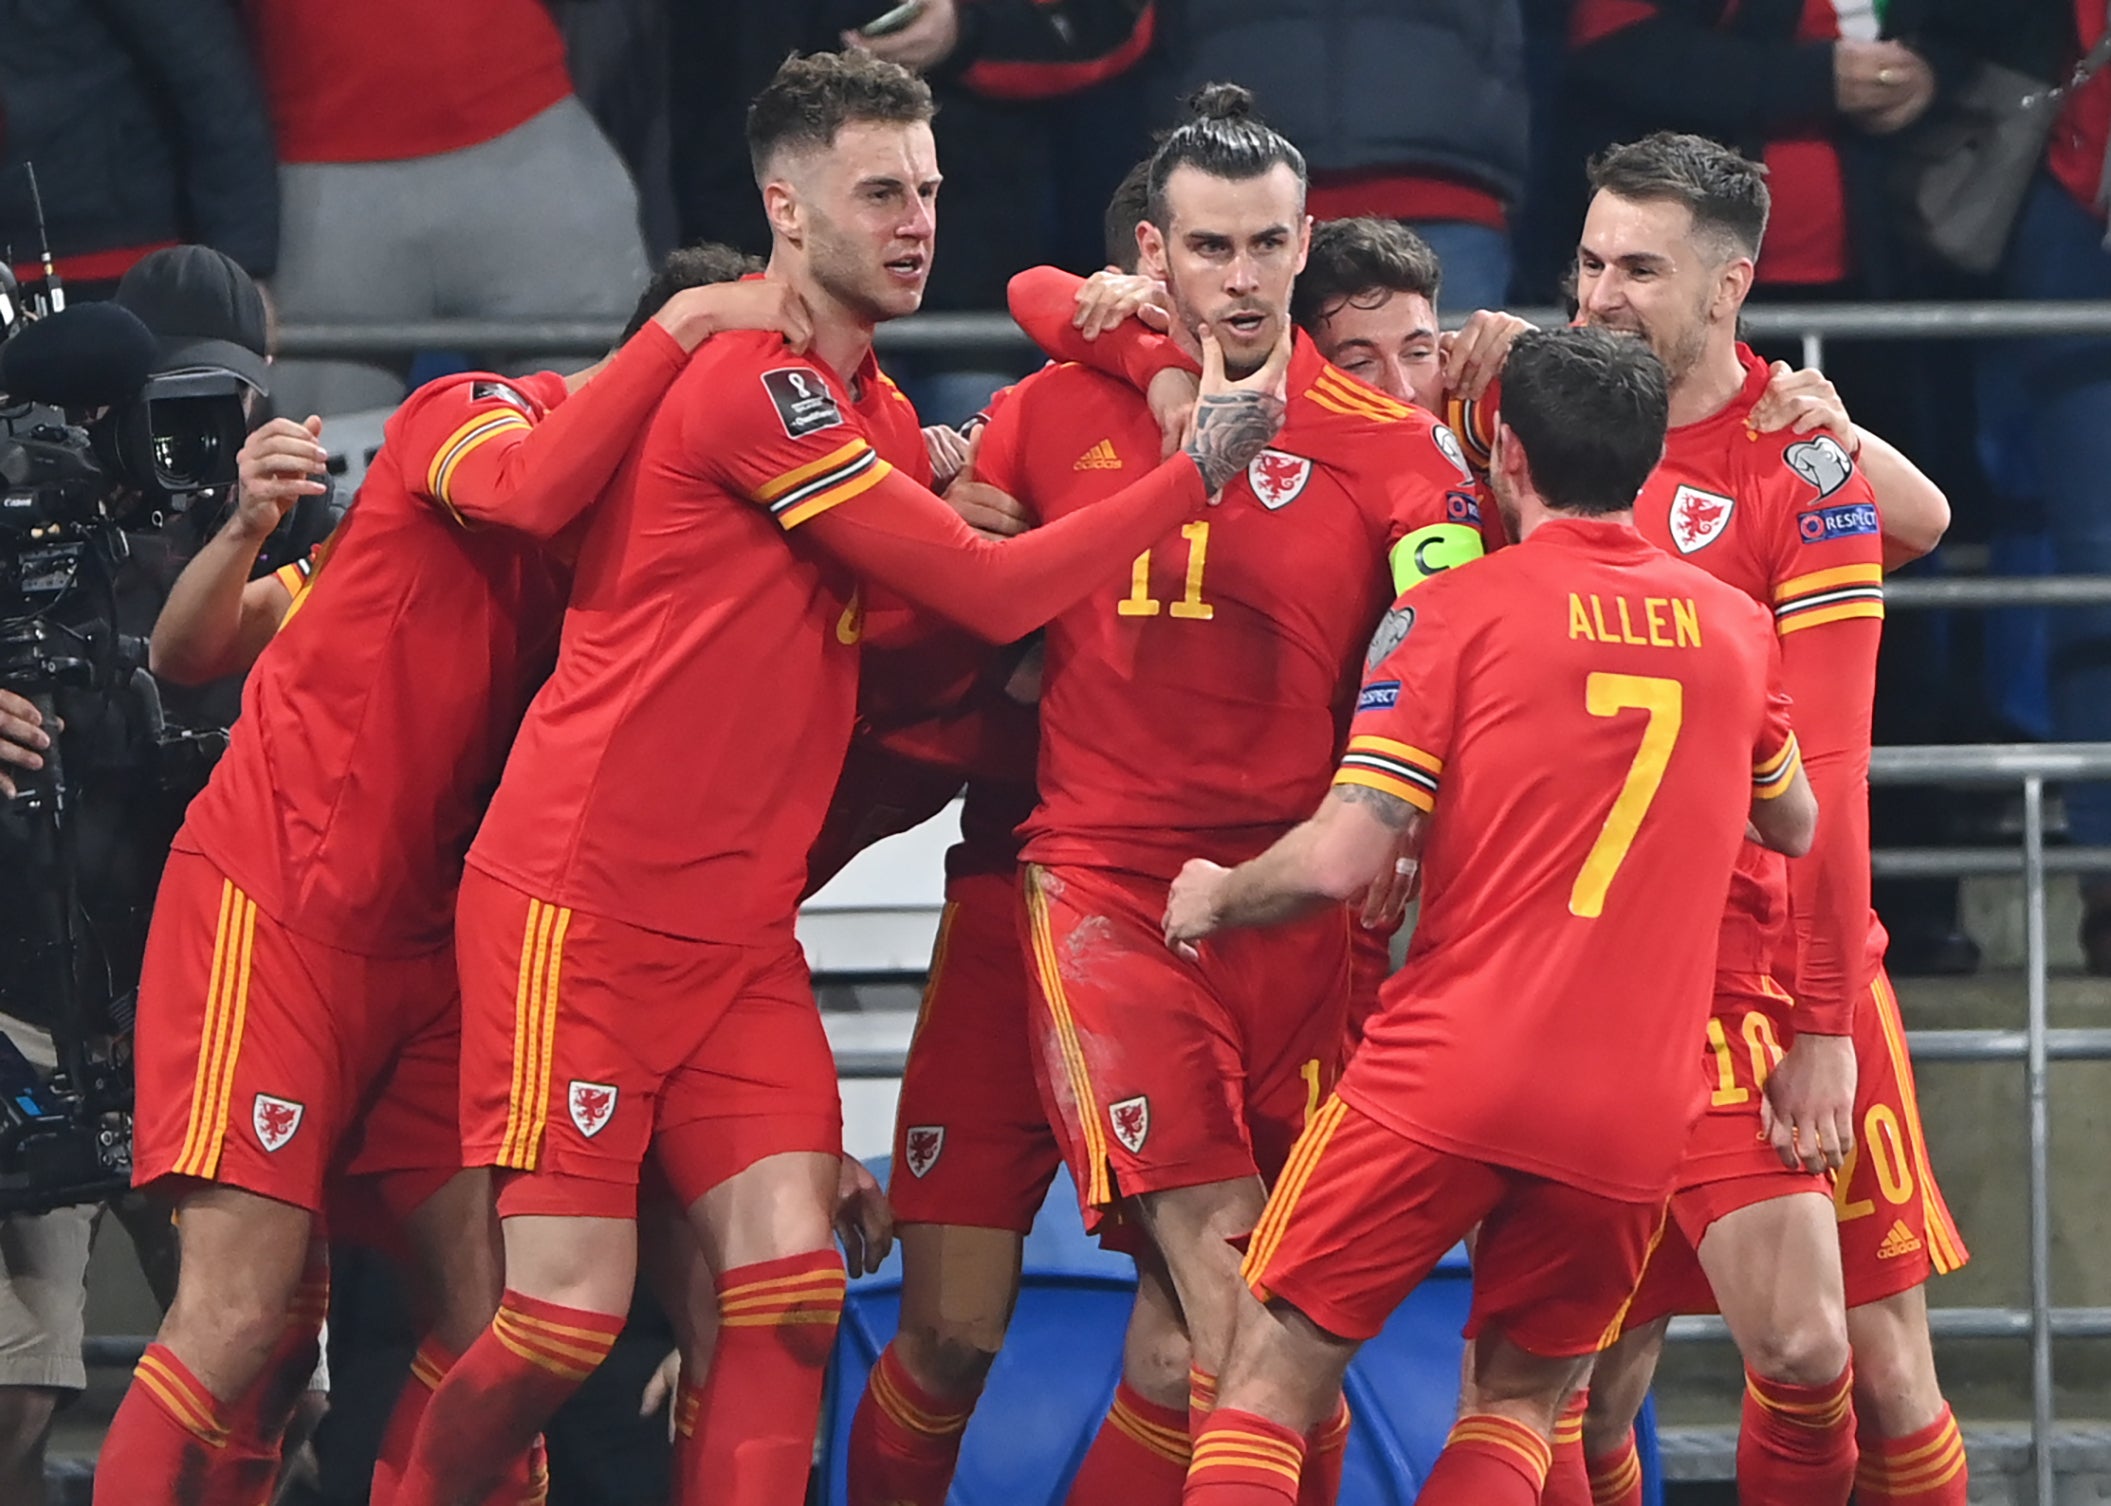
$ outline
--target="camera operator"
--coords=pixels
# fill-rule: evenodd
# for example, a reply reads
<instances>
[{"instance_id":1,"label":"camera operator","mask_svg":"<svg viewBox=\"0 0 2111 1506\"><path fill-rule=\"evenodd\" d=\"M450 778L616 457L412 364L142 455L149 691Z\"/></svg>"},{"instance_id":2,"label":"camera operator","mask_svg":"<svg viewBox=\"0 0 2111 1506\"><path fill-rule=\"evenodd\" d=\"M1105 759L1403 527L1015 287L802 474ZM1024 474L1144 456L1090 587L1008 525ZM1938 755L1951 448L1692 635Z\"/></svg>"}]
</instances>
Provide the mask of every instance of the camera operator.
<instances>
[{"instance_id":1,"label":"camera operator","mask_svg":"<svg viewBox=\"0 0 2111 1506\"><path fill-rule=\"evenodd\" d=\"M0 688L0 951L39 962L0 970L0 1030L34 1068L53 1068L63 969L70 964L91 1013L109 1023L109 1004L136 981L151 901L168 841L210 760L197 740L163 736L160 694L136 671L112 686L59 685L53 717L15 689ZM0 1501L36 1505L44 1500L44 1448L53 1413L87 1382L82 1357L85 1273L100 1206L86 1203L0 1218ZM184 246L153 252L128 271L115 296L155 336L154 374L209 369L229 373L258 395L266 383L267 324L262 297L240 265L208 247ZM61 634L105 628L122 664L126 637L140 644L214 508L202 504L155 527L127 530L104 593L75 588L48 612ZM53 878L30 861L34 827L12 798L40 777L54 750L61 755L86 957L65 957L35 925ZM113 1207L130 1230L157 1296L165 1302L173 1284L173 1243L165 1214L120 1199ZM169 699L170 718L194 727L224 727L233 710L227 691L222 689ZM289 528L273 556L303 551L302 529ZM169 748L193 752L188 764L171 764ZM305 530L328 526L327 507Z\"/></svg>"}]
</instances>

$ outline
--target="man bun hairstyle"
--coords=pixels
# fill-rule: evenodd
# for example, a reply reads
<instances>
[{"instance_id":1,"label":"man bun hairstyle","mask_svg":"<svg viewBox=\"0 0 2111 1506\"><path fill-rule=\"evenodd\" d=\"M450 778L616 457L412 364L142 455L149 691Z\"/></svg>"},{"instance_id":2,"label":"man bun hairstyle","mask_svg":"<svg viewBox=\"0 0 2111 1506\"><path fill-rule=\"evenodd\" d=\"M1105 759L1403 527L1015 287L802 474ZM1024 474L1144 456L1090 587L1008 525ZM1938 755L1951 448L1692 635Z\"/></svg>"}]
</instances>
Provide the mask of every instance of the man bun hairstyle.
<instances>
[{"instance_id":1,"label":"man bun hairstyle","mask_svg":"<svg viewBox=\"0 0 2111 1506\"><path fill-rule=\"evenodd\" d=\"M626 342L641 330L677 292L690 288L733 281L763 270L763 262L725 244L706 241L671 250L648 280L618 343Z\"/></svg>"},{"instance_id":2,"label":"man bun hairstyle","mask_svg":"<svg viewBox=\"0 0 2111 1506\"><path fill-rule=\"evenodd\" d=\"M1374 308L1392 294L1420 294L1436 307L1441 281L1441 265L1433 249L1418 234L1396 220L1358 217L1319 222L1313 228L1307 262L1292 291L1292 319L1307 330L1345 304Z\"/></svg>"},{"instance_id":3,"label":"man bun hairstyle","mask_svg":"<svg viewBox=\"0 0 2111 1506\"><path fill-rule=\"evenodd\" d=\"M826 150L846 124L869 122L908 125L931 121L936 108L928 83L897 64L854 51L790 56L748 108L745 132L757 184L766 180L775 157L782 151Z\"/></svg>"},{"instance_id":4,"label":"man bun hairstyle","mask_svg":"<svg viewBox=\"0 0 2111 1506\"><path fill-rule=\"evenodd\" d=\"M1551 508L1588 515L1628 511L1663 454L1668 420L1668 381L1661 363L1644 340L1599 329L1573 327L1526 332L1515 341L1504 364L1501 419L1521 443L1535 490Z\"/></svg>"},{"instance_id":5,"label":"man bun hairstyle","mask_svg":"<svg viewBox=\"0 0 2111 1506\"><path fill-rule=\"evenodd\" d=\"M1261 177L1280 163L1290 167L1303 188L1310 180L1305 158L1297 148L1254 115L1252 93L1236 84L1211 82L1188 96L1189 118L1167 134L1151 156L1147 182L1149 219L1163 231L1169 223L1164 188L1173 171L1187 165L1214 177L1235 181Z\"/></svg>"},{"instance_id":6,"label":"man bun hairstyle","mask_svg":"<svg viewBox=\"0 0 2111 1506\"><path fill-rule=\"evenodd\" d=\"M1637 141L1613 145L1589 163L1591 188L1631 202L1677 202L1689 210L1697 233L1719 240L1735 255L1757 259L1771 210L1765 167L1712 140L1692 134L1659 131Z\"/></svg>"}]
</instances>

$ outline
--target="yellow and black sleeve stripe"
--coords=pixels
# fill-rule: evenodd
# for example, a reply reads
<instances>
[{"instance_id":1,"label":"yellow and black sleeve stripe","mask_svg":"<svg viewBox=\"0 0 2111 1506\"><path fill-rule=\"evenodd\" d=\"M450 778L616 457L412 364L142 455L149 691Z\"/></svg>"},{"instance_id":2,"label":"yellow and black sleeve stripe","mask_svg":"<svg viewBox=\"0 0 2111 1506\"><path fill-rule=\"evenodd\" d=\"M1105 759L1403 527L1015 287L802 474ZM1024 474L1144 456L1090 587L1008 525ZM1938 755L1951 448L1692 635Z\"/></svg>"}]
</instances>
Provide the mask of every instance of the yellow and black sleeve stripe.
<instances>
[{"instance_id":1,"label":"yellow and black sleeve stripe","mask_svg":"<svg viewBox=\"0 0 2111 1506\"><path fill-rule=\"evenodd\" d=\"M1843 620L1858 618L1884 618L1883 570L1880 564L1873 562L1836 567L1789 579L1776 586L1773 595L1777 631L1782 635Z\"/></svg>"},{"instance_id":2,"label":"yellow and black sleeve stripe","mask_svg":"<svg viewBox=\"0 0 2111 1506\"><path fill-rule=\"evenodd\" d=\"M1357 785L1375 789L1406 801L1426 812L1433 810L1444 763L1434 755L1401 741L1374 735L1360 735L1352 737L1332 782L1336 785Z\"/></svg>"},{"instance_id":3,"label":"yellow and black sleeve stripe","mask_svg":"<svg viewBox=\"0 0 2111 1506\"><path fill-rule=\"evenodd\" d=\"M786 531L870 489L893 471L863 438L855 438L826 455L783 474L755 489L754 500L763 504Z\"/></svg>"},{"instance_id":4,"label":"yellow and black sleeve stripe","mask_svg":"<svg viewBox=\"0 0 2111 1506\"><path fill-rule=\"evenodd\" d=\"M1756 798L1765 799L1777 798L1789 789L1797 771L1801 766L1799 745L1792 732L1783 747L1772 756L1755 764L1753 774L1753 791Z\"/></svg>"}]
</instances>

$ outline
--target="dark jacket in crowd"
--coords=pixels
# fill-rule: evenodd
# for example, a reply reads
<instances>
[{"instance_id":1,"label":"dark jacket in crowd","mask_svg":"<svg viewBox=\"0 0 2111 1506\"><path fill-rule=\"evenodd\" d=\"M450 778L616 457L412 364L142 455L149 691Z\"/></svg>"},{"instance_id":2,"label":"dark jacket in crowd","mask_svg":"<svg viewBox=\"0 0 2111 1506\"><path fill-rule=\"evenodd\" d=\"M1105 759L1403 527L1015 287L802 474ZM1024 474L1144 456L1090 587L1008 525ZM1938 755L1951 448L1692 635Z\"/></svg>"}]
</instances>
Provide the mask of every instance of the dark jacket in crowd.
<instances>
[{"instance_id":1,"label":"dark jacket in crowd","mask_svg":"<svg viewBox=\"0 0 2111 1506\"><path fill-rule=\"evenodd\" d=\"M1891 0L1885 12L1884 35L1904 42L1927 58L1945 84L1954 84L1973 60L1992 61L2044 80L2064 82L2076 50L2076 13L2072 0L2012 0L2001 6L1984 5L1983 0Z\"/></svg>"},{"instance_id":2,"label":"dark jacket in crowd","mask_svg":"<svg viewBox=\"0 0 2111 1506\"><path fill-rule=\"evenodd\" d=\"M37 241L20 163L33 162L53 252L60 258L194 240L224 251L257 278L270 275L279 249L276 159L265 103L238 14L230 0L0 0L0 247L11 246L17 263L32 259Z\"/></svg>"},{"instance_id":3,"label":"dark jacket in crowd","mask_svg":"<svg viewBox=\"0 0 2111 1506\"><path fill-rule=\"evenodd\" d=\"M1262 117L1300 147L1314 170L1341 171L1402 166L1439 170L1485 184L1514 205L1521 195L1528 167L1530 100L1526 81L1523 24L1518 0L1185 0L1169 19L1169 41L1181 79L1189 88L1210 81L1232 81L1253 90Z\"/></svg>"}]
</instances>

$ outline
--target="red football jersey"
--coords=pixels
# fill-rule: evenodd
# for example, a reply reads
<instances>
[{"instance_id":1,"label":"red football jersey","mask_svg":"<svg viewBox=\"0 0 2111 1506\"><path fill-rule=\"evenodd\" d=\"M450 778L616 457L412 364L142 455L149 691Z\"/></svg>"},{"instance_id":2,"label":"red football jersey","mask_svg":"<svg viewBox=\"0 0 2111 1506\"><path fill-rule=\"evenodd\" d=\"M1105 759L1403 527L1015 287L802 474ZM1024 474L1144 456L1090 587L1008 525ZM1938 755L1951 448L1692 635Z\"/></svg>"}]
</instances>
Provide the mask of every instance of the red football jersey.
<instances>
[{"instance_id":1,"label":"red football jersey","mask_svg":"<svg viewBox=\"0 0 2111 1506\"><path fill-rule=\"evenodd\" d=\"M556 668L529 710L469 860L475 867L548 901L695 940L741 941L792 921L805 880L804 856L818 831L852 731L864 613L851 572L796 539L798 525L863 493L896 467L921 480L930 474L916 412L867 355L849 390L823 363L792 356L776 334L745 332L721 335L700 349L658 410L585 534Z\"/></svg>"},{"instance_id":2,"label":"red football jersey","mask_svg":"<svg viewBox=\"0 0 2111 1506\"><path fill-rule=\"evenodd\" d=\"M1846 1033L1854 1002L1873 974L1866 960L1869 910L1867 776L1872 698L1883 607L1882 539L1874 494L1841 446L1828 435L1757 434L1748 416L1769 383L1769 365L1741 346L1747 378L1738 396L1715 416L1670 431L1665 457L1638 498L1635 523L1646 537L1738 589L1772 612L1783 640L1784 682L1794 700L1804 759L1822 810L1815 849L1792 864L1754 845L1742 854L1720 940L1720 968L1764 973L1776 956L1792 895L1798 989L1795 1008L1781 1022L1821 1033Z\"/></svg>"},{"instance_id":3,"label":"red football jersey","mask_svg":"<svg viewBox=\"0 0 2111 1506\"><path fill-rule=\"evenodd\" d=\"M1359 653L1397 586L1480 555L1478 504L1458 440L1431 417L1345 377L1298 335L1288 373L1289 410L1282 431L1208 510L1136 560L1128 581L1100 590L1049 624L1043 696L1038 808L1023 830L1025 858L1171 876L1191 856L1232 863L1254 855L1311 812L1324 790L1356 690ZM1072 365L1033 374L996 413L982 439L979 473L1048 521L1087 509L1157 461L1162 439L1143 397L1124 382Z\"/></svg>"},{"instance_id":4,"label":"red football jersey","mask_svg":"<svg viewBox=\"0 0 2111 1506\"><path fill-rule=\"evenodd\" d=\"M1703 1094L1693 1061L1710 1005L1715 928L1754 794L1788 789L1798 761L1767 616L1736 591L1664 555L1629 527L1608 521L1559 519L1456 579L1436 579L1402 600L1380 625L1337 784L1373 787L1435 814L1422 855L1424 902L1404 967L1390 979L1339 1090L1360 1111L1425 1144L1626 1200L1657 1199L1670 1189Z\"/></svg>"},{"instance_id":5,"label":"red football jersey","mask_svg":"<svg viewBox=\"0 0 2111 1506\"><path fill-rule=\"evenodd\" d=\"M296 594L278 633L249 675L228 751L191 807L176 845L204 853L279 924L324 943L369 955L414 955L449 940L462 861L526 704L553 658L568 574L540 543L591 502L616 469L633 433L687 357L653 324L574 397L558 374L453 376L421 387L386 424L385 441L354 503L310 570L280 573Z\"/></svg>"}]
</instances>

